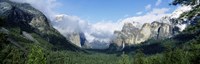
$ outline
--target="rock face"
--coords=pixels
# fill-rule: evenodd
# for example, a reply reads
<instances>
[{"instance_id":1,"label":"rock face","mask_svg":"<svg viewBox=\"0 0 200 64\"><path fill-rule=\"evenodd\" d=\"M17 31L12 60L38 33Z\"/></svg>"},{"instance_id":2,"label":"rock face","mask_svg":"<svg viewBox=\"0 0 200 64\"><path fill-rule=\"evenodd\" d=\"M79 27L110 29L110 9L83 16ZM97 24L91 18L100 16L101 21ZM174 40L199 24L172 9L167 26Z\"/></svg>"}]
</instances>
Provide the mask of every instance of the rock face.
<instances>
[{"instance_id":1,"label":"rock face","mask_svg":"<svg viewBox=\"0 0 200 64\"><path fill-rule=\"evenodd\" d=\"M125 42L123 42L127 45L135 44L134 43L137 33L139 32L139 29L132 25L132 23L125 23L123 27L121 32L123 32L121 34L123 35L123 39L125 39Z\"/></svg>"},{"instance_id":2,"label":"rock face","mask_svg":"<svg viewBox=\"0 0 200 64\"><path fill-rule=\"evenodd\" d=\"M170 37L172 34L172 26L166 23L152 22L151 24L147 23L144 24L141 29L137 28L136 27L131 24L133 23L125 23L121 31L115 31L114 34L114 38L112 39L112 43L116 45L117 49L117 50L121 50L119 49L124 48L123 44L125 44L125 46L130 46L135 44L139 44L151 38L158 39L162 39Z\"/></svg>"},{"instance_id":3,"label":"rock face","mask_svg":"<svg viewBox=\"0 0 200 64\"><path fill-rule=\"evenodd\" d=\"M24 31L23 30L22 34L25 38L31 41L36 42L38 43L36 39L35 39L28 33Z\"/></svg>"},{"instance_id":4,"label":"rock face","mask_svg":"<svg viewBox=\"0 0 200 64\"><path fill-rule=\"evenodd\" d=\"M69 42L70 40L71 42L79 47L81 47L80 40L80 35L77 33L70 33L72 34L68 34L68 36L66 36L68 40L69 38Z\"/></svg>"},{"instance_id":5,"label":"rock face","mask_svg":"<svg viewBox=\"0 0 200 64\"><path fill-rule=\"evenodd\" d=\"M114 34L115 34L115 38L114 38L113 42L119 47L123 45L124 42L125 44L125 34L124 33L119 31L115 31Z\"/></svg>"},{"instance_id":6,"label":"rock face","mask_svg":"<svg viewBox=\"0 0 200 64\"><path fill-rule=\"evenodd\" d=\"M172 27L168 24L163 24L162 22L161 26L158 31L158 37L157 35L158 38L156 39L162 39L168 37L170 37L172 34Z\"/></svg>"},{"instance_id":7,"label":"rock face","mask_svg":"<svg viewBox=\"0 0 200 64\"><path fill-rule=\"evenodd\" d=\"M151 38L158 39L163 39L171 36L175 33L172 32L176 31L172 29L175 28L171 25L166 23L153 22L152 24L151 22L151 29L152 35L151 33Z\"/></svg>"},{"instance_id":8,"label":"rock face","mask_svg":"<svg viewBox=\"0 0 200 64\"><path fill-rule=\"evenodd\" d=\"M151 38L157 39L158 33L158 31L161 26L162 25L158 22L152 22L151 25Z\"/></svg>"},{"instance_id":9,"label":"rock face","mask_svg":"<svg viewBox=\"0 0 200 64\"><path fill-rule=\"evenodd\" d=\"M43 33L47 33L49 30L53 30L52 29L51 25L49 25L48 20L45 16L44 14L43 14L39 11L34 8L28 4L22 4L11 2L7 0L1 0L0 3L0 15L1 17L5 17L9 22L7 22L5 23L9 26L18 26L24 29L25 30L34 30L34 28L37 28L37 30L43 32ZM26 28L27 27L29 28Z\"/></svg>"},{"instance_id":10,"label":"rock face","mask_svg":"<svg viewBox=\"0 0 200 64\"><path fill-rule=\"evenodd\" d=\"M138 44L145 41L150 38L151 32L151 25L147 23L145 23L136 36L135 41L136 44Z\"/></svg>"},{"instance_id":11,"label":"rock face","mask_svg":"<svg viewBox=\"0 0 200 64\"><path fill-rule=\"evenodd\" d=\"M82 47L86 41L86 39L84 33L75 32L71 33L65 34L66 36L65 37L74 44L79 47Z\"/></svg>"},{"instance_id":12,"label":"rock face","mask_svg":"<svg viewBox=\"0 0 200 64\"><path fill-rule=\"evenodd\" d=\"M20 31L22 35L30 40L33 40L34 42L34 38L28 33L33 33L39 35L54 46L55 49L61 49L74 50L78 50L78 48L72 44L63 36L48 23L51 22L47 19L45 15L36 9L31 6L31 5L24 3L18 3L12 2L8 0L0 0L0 17L4 19L6 21L3 26L4 27L6 27L6 29L13 28L20 28Z\"/></svg>"}]
</instances>

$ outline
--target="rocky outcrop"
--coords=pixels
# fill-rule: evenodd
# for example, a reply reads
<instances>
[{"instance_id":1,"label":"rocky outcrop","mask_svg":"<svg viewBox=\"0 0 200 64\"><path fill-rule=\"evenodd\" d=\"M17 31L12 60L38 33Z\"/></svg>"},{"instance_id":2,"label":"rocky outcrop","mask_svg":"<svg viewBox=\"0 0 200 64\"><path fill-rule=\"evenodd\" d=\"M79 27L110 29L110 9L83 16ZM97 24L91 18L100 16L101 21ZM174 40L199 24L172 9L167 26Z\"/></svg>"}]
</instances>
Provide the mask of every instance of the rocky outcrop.
<instances>
[{"instance_id":1,"label":"rocky outcrop","mask_svg":"<svg viewBox=\"0 0 200 64\"><path fill-rule=\"evenodd\" d=\"M39 43L37 41L37 40L32 37L33 36L28 33L24 31L23 30L22 34L25 38L31 41Z\"/></svg>"},{"instance_id":2,"label":"rocky outcrop","mask_svg":"<svg viewBox=\"0 0 200 64\"><path fill-rule=\"evenodd\" d=\"M135 40L135 44L138 44L145 41L150 38L151 34L151 25L147 23L145 23L136 36Z\"/></svg>"},{"instance_id":3,"label":"rocky outcrop","mask_svg":"<svg viewBox=\"0 0 200 64\"><path fill-rule=\"evenodd\" d=\"M18 26L21 28L23 28L24 31L28 31L35 30L33 31L39 30L36 32L40 32L45 33L49 32L49 30L53 30L54 29L50 26L52 25L49 25L48 20L45 15L31 6L32 5L27 4L23 4L7 1L9 0L4 0L0 1L0 17L5 17L7 21L8 21L10 22L6 22L7 26L13 27ZM34 29L35 28L37 29Z\"/></svg>"},{"instance_id":4,"label":"rocky outcrop","mask_svg":"<svg viewBox=\"0 0 200 64\"><path fill-rule=\"evenodd\" d=\"M124 45L122 44L125 43L125 34L124 33L119 31L115 31L114 33L114 37L113 41L116 45L116 46L120 47Z\"/></svg>"},{"instance_id":5,"label":"rocky outcrop","mask_svg":"<svg viewBox=\"0 0 200 64\"><path fill-rule=\"evenodd\" d=\"M139 29L132 25L134 24L130 23L125 23L123 27L121 32L123 32L121 34L123 35L123 39L125 39L125 42L123 42L127 45L135 44L134 43L137 33L139 32Z\"/></svg>"},{"instance_id":6,"label":"rocky outcrop","mask_svg":"<svg viewBox=\"0 0 200 64\"><path fill-rule=\"evenodd\" d=\"M158 33L158 31L161 25L159 22L152 22L151 25L151 38L157 39Z\"/></svg>"},{"instance_id":7,"label":"rocky outcrop","mask_svg":"<svg viewBox=\"0 0 200 64\"><path fill-rule=\"evenodd\" d=\"M73 32L73 33L64 34L67 35L65 37L74 44L79 47L82 47L86 41L86 39L84 33Z\"/></svg>"},{"instance_id":8,"label":"rocky outcrop","mask_svg":"<svg viewBox=\"0 0 200 64\"><path fill-rule=\"evenodd\" d=\"M166 23L153 22L152 24L151 22L151 27L152 25L151 29L152 35L151 33L151 38L158 39L163 39L171 36L175 33L172 33L176 30L173 30L174 26Z\"/></svg>"},{"instance_id":9,"label":"rocky outcrop","mask_svg":"<svg viewBox=\"0 0 200 64\"><path fill-rule=\"evenodd\" d=\"M77 33L73 33L71 34L67 34L69 35L65 37L67 37L67 40L68 38L70 42L71 40L71 42L79 47L81 47L80 40L80 35Z\"/></svg>"},{"instance_id":10,"label":"rocky outcrop","mask_svg":"<svg viewBox=\"0 0 200 64\"><path fill-rule=\"evenodd\" d=\"M159 29L158 28L158 32L157 39L162 39L170 37L172 34L172 26L171 25L162 23Z\"/></svg>"},{"instance_id":11,"label":"rocky outcrop","mask_svg":"<svg viewBox=\"0 0 200 64\"><path fill-rule=\"evenodd\" d=\"M146 23L144 24L141 29L137 28L136 27L131 24L133 23L125 23L121 31L115 31L114 34L114 38L112 39L112 43L115 44L119 51L122 48L124 48L123 44L125 44L125 46L129 46L142 43L143 42L151 38L158 39L162 39L170 37L173 33L172 32L172 26L166 23L154 22L150 23L152 24Z\"/></svg>"}]
</instances>

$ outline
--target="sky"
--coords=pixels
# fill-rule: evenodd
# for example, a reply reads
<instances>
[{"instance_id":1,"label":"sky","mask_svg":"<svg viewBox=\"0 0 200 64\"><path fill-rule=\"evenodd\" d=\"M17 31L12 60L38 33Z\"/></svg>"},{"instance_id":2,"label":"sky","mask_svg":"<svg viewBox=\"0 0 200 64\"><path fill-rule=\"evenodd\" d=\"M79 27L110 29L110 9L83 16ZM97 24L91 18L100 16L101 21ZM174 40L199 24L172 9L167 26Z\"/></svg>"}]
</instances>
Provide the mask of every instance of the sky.
<instances>
[{"instance_id":1,"label":"sky","mask_svg":"<svg viewBox=\"0 0 200 64\"><path fill-rule=\"evenodd\" d=\"M67 34L70 34L77 31L81 31L85 36L88 42L89 43L85 43L93 48L97 48L97 49L101 48L105 48L109 46L104 44L110 44L110 42L114 35L113 36L114 31L120 31L125 23L132 23L135 27L140 28L145 23L150 23L154 21L158 21L162 19L164 17L173 15L175 11L179 10L184 11L185 9L185 11L189 9L188 7L179 6L175 6L169 5L172 1L173 0L10 0L12 1L22 3L28 3L35 8L42 12L50 21L51 25L67 38ZM178 12L180 13L175 13L175 17L177 17L183 12ZM96 44L96 41L100 41L100 43Z\"/></svg>"},{"instance_id":2,"label":"sky","mask_svg":"<svg viewBox=\"0 0 200 64\"><path fill-rule=\"evenodd\" d=\"M148 12L155 8L170 8L168 12L169 13L173 12L176 7L174 6L170 6L169 4L173 1L171 0L57 0L62 4L59 8L55 9L61 13L65 14L74 15L78 16L83 19L93 23L101 21L112 21L114 22L122 18L124 18L134 16L138 16L143 15Z\"/></svg>"}]
</instances>

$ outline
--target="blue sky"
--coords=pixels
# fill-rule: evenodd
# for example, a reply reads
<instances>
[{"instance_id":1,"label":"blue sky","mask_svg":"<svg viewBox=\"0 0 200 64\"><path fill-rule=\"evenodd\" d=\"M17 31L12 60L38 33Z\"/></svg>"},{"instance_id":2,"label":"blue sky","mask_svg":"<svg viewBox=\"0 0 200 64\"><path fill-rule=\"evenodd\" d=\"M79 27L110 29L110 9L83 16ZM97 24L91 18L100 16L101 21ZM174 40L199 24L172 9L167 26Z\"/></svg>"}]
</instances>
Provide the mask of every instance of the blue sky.
<instances>
[{"instance_id":1,"label":"blue sky","mask_svg":"<svg viewBox=\"0 0 200 64\"><path fill-rule=\"evenodd\" d=\"M154 8L170 8L170 11L167 13L170 13L177 7L173 6L169 6L169 3L173 0L159 0L161 1L159 5L157 5L155 4L159 1L157 0L56 0L58 1L62 4L61 7L60 7L56 10L61 13L66 14L78 16L81 18L90 22L94 22L105 21L116 21L122 18L134 16L144 15L146 13L150 11ZM147 6L150 9L146 9ZM142 15L141 13L142 11Z\"/></svg>"}]
</instances>

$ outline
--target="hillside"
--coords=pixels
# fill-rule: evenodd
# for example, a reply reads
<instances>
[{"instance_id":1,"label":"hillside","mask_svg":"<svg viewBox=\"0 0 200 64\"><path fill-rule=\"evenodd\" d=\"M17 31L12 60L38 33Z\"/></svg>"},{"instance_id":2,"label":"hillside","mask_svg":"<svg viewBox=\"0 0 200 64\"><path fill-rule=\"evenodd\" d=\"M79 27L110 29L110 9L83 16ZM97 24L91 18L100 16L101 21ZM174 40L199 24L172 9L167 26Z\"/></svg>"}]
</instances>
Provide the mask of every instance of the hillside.
<instances>
[{"instance_id":1,"label":"hillside","mask_svg":"<svg viewBox=\"0 0 200 64\"><path fill-rule=\"evenodd\" d=\"M46 59L42 57L46 57L47 52L54 51L62 50L73 51L80 51L82 50L78 47L74 45L69 41L62 35L49 24L50 21L47 19L45 15L30 5L25 3L24 4L12 2L8 0L1 0L0 3L0 41L1 47L0 49L1 53L0 58L1 56L0 62L4 64L17 64L15 63L23 64L29 62L33 62L25 59L28 58L32 58L32 55L34 58L38 57L37 59L41 57L40 61L41 60L45 60ZM34 56L37 55L39 56Z\"/></svg>"}]
</instances>

